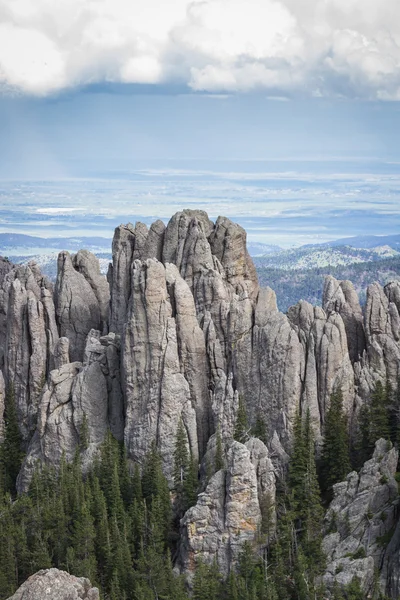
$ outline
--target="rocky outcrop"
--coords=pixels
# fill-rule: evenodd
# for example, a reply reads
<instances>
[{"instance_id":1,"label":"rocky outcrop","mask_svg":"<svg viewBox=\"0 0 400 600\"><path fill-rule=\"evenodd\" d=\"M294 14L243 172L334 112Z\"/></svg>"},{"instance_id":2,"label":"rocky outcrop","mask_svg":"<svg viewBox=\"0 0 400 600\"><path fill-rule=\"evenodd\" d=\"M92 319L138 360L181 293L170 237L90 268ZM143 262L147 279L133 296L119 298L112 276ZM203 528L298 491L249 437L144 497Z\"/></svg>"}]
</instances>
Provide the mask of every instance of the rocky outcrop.
<instances>
[{"instance_id":1,"label":"rocky outcrop","mask_svg":"<svg viewBox=\"0 0 400 600\"><path fill-rule=\"evenodd\" d=\"M0 312L4 317L4 326L0 334L0 345L2 349L1 361L6 385L14 395L22 435L25 441L29 440L35 429L38 406L42 388L44 384L48 367L53 364L53 348L58 338L52 294L52 286L41 274L36 264L30 263L26 266L16 266L5 275L0 292Z\"/></svg>"},{"instance_id":2,"label":"rocky outcrop","mask_svg":"<svg viewBox=\"0 0 400 600\"><path fill-rule=\"evenodd\" d=\"M364 328L363 315L357 294L351 282L346 280L344 281L339 281L329 275L325 280L323 295L323 307L326 313L336 312L342 317L346 331L349 353L352 362L360 360L366 347L366 342Z\"/></svg>"},{"instance_id":3,"label":"rocky outcrop","mask_svg":"<svg viewBox=\"0 0 400 600\"><path fill-rule=\"evenodd\" d=\"M149 259L145 262L135 261L132 272L132 288L126 327L124 333L122 348L123 382L126 409L125 442L130 456L141 464L154 439L157 443L163 458L165 474L171 479L173 467L173 456L177 427L181 417L186 430L190 449L193 456L198 456L198 445L196 411L201 425L208 398L205 375L201 369L205 354L204 339L200 338L201 331L191 317L195 315L193 301L186 284L172 265L166 267L155 259Z\"/></svg>"},{"instance_id":4,"label":"rocky outcrop","mask_svg":"<svg viewBox=\"0 0 400 600\"><path fill-rule=\"evenodd\" d=\"M90 581L86 578L73 576L66 572L53 568L39 571L27 579L8 600L42 600L45 598L48 600L99 600L99 590L91 585Z\"/></svg>"},{"instance_id":5,"label":"rocky outcrop","mask_svg":"<svg viewBox=\"0 0 400 600\"><path fill-rule=\"evenodd\" d=\"M113 333L101 338L99 331L91 330L88 335L84 353L84 362L62 362L58 368L50 372L49 379L44 388L39 407L37 428L31 441L18 478L17 486L19 491L26 491L38 461L48 465L59 466L63 455L67 461L72 461L77 447L81 447L83 466L85 470L89 467L108 430L111 430L117 439L123 439L123 413L122 396L119 378L119 341ZM64 347L68 348L68 343L63 342Z\"/></svg>"},{"instance_id":6,"label":"rocky outcrop","mask_svg":"<svg viewBox=\"0 0 400 600\"><path fill-rule=\"evenodd\" d=\"M286 462L277 465L277 455L284 461L291 444L291 434L296 411L310 411L316 437L320 441L331 392L340 386L352 428L359 407L370 395L377 378L396 380L400 358L398 335L399 285L370 286L364 323L357 297L351 283L328 278L324 290L324 310L301 301L284 315L278 311L274 291L259 288L255 271L246 249L246 234L241 227L220 216L214 224L203 211L185 210L173 216L167 226L157 220L149 229L141 223L117 227L113 242L113 263L107 281L100 275L97 258L84 250L71 257L67 252L60 253L54 307L51 290L32 266L29 274L16 266L3 276L0 311L6 318L8 335L5 383L13 381L25 439L32 434L43 383L52 371L64 368L71 361L81 363L86 370L90 361L101 364L100 382L107 388L108 422L118 439L125 439L130 458L141 463L153 440L162 452L165 472L170 475L175 433L180 417L184 422L192 455L203 458L210 436L218 429L226 442L232 438L240 396L245 403L250 426L261 416L267 423L271 451L274 439L275 468L283 474ZM90 360L84 353L90 331L100 332L91 336ZM90 395L87 384L82 393ZM104 335L110 329L114 338Z\"/></svg>"},{"instance_id":7,"label":"rocky outcrop","mask_svg":"<svg viewBox=\"0 0 400 600\"><path fill-rule=\"evenodd\" d=\"M381 568L386 551L386 546L393 534L397 520L398 488L394 476L397 468L398 452L389 442L382 439L376 442L373 457L365 463L359 474L352 472L347 476L346 481L336 484L333 488L334 496L325 517L326 528L328 532L323 541L323 547L328 560L324 581L328 588L332 588L335 581L341 585L348 585L354 576L358 577L365 593L369 592L373 585L376 568Z\"/></svg>"},{"instance_id":8,"label":"rocky outcrop","mask_svg":"<svg viewBox=\"0 0 400 600\"><path fill-rule=\"evenodd\" d=\"M68 338L70 343L70 357L72 361L82 361L86 338L91 329L102 330L102 317L105 317L104 306L100 307L98 297L101 291L101 287L99 283L99 273L98 260L89 253L77 253L80 271L74 268L75 257L71 258L68 252L60 252L58 259L58 271L55 289L55 304L60 336Z\"/></svg>"},{"instance_id":9,"label":"rocky outcrop","mask_svg":"<svg viewBox=\"0 0 400 600\"><path fill-rule=\"evenodd\" d=\"M98 302L100 313L100 330L103 334L107 333L110 296L110 292L108 283L106 279L101 273L98 259L91 253L86 250L80 250L77 254L72 257L72 262L75 270L83 275L90 285Z\"/></svg>"},{"instance_id":10,"label":"rocky outcrop","mask_svg":"<svg viewBox=\"0 0 400 600\"><path fill-rule=\"evenodd\" d=\"M262 518L259 500L258 485L269 492L275 501L275 484L265 446L258 440L251 443L249 448L238 442L232 442L226 456L226 469L220 470L212 476L204 492L199 495L197 504L188 510L181 521L181 543L179 564L181 569L190 577L199 559L210 565L216 561L221 572L226 575L236 560L245 541L253 542L260 527ZM258 484L257 472L261 476Z\"/></svg>"},{"instance_id":11,"label":"rocky outcrop","mask_svg":"<svg viewBox=\"0 0 400 600\"><path fill-rule=\"evenodd\" d=\"M367 339L368 363L369 370L384 381L389 380L393 386L397 386L397 379L400 373L400 347L398 342L400 333L399 325L400 323L399 312L396 303L388 299L386 292L392 299L396 297L396 292L397 286L386 286L384 290L379 284L376 283L369 286L367 292L367 299L365 311L365 328Z\"/></svg>"}]
</instances>

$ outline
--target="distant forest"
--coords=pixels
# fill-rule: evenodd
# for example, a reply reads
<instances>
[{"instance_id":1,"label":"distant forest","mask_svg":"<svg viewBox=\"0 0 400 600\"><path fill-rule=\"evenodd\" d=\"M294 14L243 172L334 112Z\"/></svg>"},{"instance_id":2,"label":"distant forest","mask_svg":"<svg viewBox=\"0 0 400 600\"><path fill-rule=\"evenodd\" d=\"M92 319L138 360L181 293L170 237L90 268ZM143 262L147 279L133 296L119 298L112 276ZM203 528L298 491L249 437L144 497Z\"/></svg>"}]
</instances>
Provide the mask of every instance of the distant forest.
<instances>
[{"instance_id":1,"label":"distant forest","mask_svg":"<svg viewBox=\"0 0 400 600\"><path fill-rule=\"evenodd\" d=\"M290 306L294 305L301 299L305 300L314 305L321 305L324 281L328 274L340 280L351 280L360 298L361 304L365 304L366 296L366 289L368 285L376 281L383 285L390 281L400 280L400 257L396 257L378 261L359 263L354 263L350 265L334 267L320 267L311 269L293 270L289 271L275 268L256 266L261 287L269 286L276 292L279 311L286 312Z\"/></svg>"}]
</instances>

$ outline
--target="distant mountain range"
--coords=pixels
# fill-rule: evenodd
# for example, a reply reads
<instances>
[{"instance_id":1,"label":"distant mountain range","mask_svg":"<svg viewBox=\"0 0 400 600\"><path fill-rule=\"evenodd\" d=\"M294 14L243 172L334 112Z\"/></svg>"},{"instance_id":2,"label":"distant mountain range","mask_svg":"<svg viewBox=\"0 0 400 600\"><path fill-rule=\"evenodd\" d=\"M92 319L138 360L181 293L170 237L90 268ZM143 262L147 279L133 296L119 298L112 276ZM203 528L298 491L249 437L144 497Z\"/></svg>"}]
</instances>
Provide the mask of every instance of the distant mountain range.
<instances>
[{"instance_id":1,"label":"distant mountain range","mask_svg":"<svg viewBox=\"0 0 400 600\"><path fill-rule=\"evenodd\" d=\"M390 280L400 279L400 234L390 236L360 236L332 241L322 244L307 245L286 250L274 245L248 242L248 250L255 263L261 285L270 287L276 291L279 309L284 312L300 298L320 306L324 277L330 274L339 279L352 279L360 298L361 302L365 301L366 287L375 280L383 285ZM13 262L27 263L30 259L36 261L44 274L54 281L57 273L57 255L60 250L74 252L83 247L93 252L98 256L102 273L107 274L108 265L112 258L110 239L98 237L44 238L18 234L0 234L0 255L7 256Z\"/></svg>"},{"instance_id":2,"label":"distant mountain range","mask_svg":"<svg viewBox=\"0 0 400 600\"><path fill-rule=\"evenodd\" d=\"M249 254L253 257L257 257L262 256L267 254L280 252L284 249L277 245L269 245L261 243L253 242L248 242L247 247Z\"/></svg>"},{"instance_id":3,"label":"distant mountain range","mask_svg":"<svg viewBox=\"0 0 400 600\"><path fill-rule=\"evenodd\" d=\"M350 246L356 248L374 248L380 246L389 246L394 249L400 251L400 234L396 234L392 235L384 235L380 236L372 235L367 235L344 238L315 245L308 245L305 247L324 246L334 247L339 246Z\"/></svg>"},{"instance_id":4,"label":"distant mountain range","mask_svg":"<svg viewBox=\"0 0 400 600\"><path fill-rule=\"evenodd\" d=\"M270 253L260 256L254 257L255 266L277 268L289 271L303 269L313 269L323 267L334 267L374 261L400 256L399 252L388 245L380 246L371 249L355 248L348 246L336 246L317 245L313 246L304 246L297 248Z\"/></svg>"},{"instance_id":5,"label":"distant mountain range","mask_svg":"<svg viewBox=\"0 0 400 600\"><path fill-rule=\"evenodd\" d=\"M75 252L79 249L84 248L94 252L104 252L111 251L111 238L96 237L44 238L22 234L8 233L0 233L0 255L24 256L38 254L47 254L50 252L57 252L64 250Z\"/></svg>"},{"instance_id":6,"label":"distant mountain range","mask_svg":"<svg viewBox=\"0 0 400 600\"><path fill-rule=\"evenodd\" d=\"M84 248L96 253L101 252L111 252L111 238L95 237L76 237L44 238L22 234L8 233L0 233L0 255L26 256L40 254L47 254L64 250L75 252L80 249ZM251 256L261 256L269 253L282 251L281 247L277 245L271 245L255 242L248 242L248 250Z\"/></svg>"}]
</instances>

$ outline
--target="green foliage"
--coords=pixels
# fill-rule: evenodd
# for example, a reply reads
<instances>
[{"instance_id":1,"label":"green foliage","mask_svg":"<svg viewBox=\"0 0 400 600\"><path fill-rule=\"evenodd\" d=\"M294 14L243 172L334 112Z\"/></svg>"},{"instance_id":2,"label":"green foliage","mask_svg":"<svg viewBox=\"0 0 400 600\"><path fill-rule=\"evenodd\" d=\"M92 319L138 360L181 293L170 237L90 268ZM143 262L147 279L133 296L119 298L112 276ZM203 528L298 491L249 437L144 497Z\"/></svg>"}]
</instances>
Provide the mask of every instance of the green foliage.
<instances>
[{"instance_id":1,"label":"green foliage","mask_svg":"<svg viewBox=\"0 0 400 600\"><path fill-rule=\"evenodd\" d=\"M239 442L244 443L248 440L248 433L249 429L246 408L242 396L239 396L238 410L237 412L233 439Z\"/></svg>"},{"instance_id":2,"label":"green foliage","mask_svg":"<svg viewBox=\"0 0 400 600\"><path fill-rule=\"evenodd\" d=\"M355 465L358 469L363 465L365 461L371 458L377 440L381 438L388 440L395 438L393 441L397 441L395 427L393 424L393 406L391 405L393 393L390 383L385 384L385 387L379 380L375 386L370 399L367 403L362 406L359 416L359 434L355 451Z\"/></svg>"},{"instance_id":3,"label":"green foliage","mask_svg":"<svg viewBox=\"0 0 400 600\"><path fill-rule=\"evenodd\" d=\"M0 599L4 600L13 594L16 588L33 573L43 568L55 567L66 570L78 576L89 577L93 584L100 587L103 597L130 600L141 598L188 600L181 577L174 576L168 547L172 521L168 485L162 473L160 458L154 446L148 455L142 478L137 465L131 472L122 446L109 434L102 445L99 458L93 469L85 478L82 473L79 452L69 465L63 457L58 471L39 465L33 476L28 494L20 496L12 503L9 493L3 493L0 499Z\"/></svg>"},{"instance_id":4,"label":"green foliage","mask_svg":"<svg viewBox=\"0 0 400 600\"><path fill-rule=\"evenodd\" d=\"M366 556L366 552L364 547L362 546L360 546L355 552L346 554L345 557L348 557L354 560L359 559L365 558Z\"/></svg>"},{"instance_id":5,"label":"green foliage","mask_svg":"<svg viewBox=\"0 0 400 600\"><path fill-rule=\"evenodd\" d=\"M294 439L289 468L288 487L281 492L278 504L278 530L275 543L271 546L270 561L272 567L274 586L280 600L318 598L323 598L323 591L318 586L318 578L324 567L324 557L321 546L322 536L321 537L323 512L321 506L319 486L316 472L314 444L309 411L303 420L298 413L294 425Z\"/></svg>"},{"instance_id":6,"label":"green foliage","mask_svg":"<svg viewBox=\"0 0 400 600\"><path fill-rule=\"evenodd\" d=\"M183 491L183 483L186 477L189 464L189 454L187 446L187 436L182 419L180 419L178 425L176 436L174 456L174 482L177 490L182 489Z\"/></svg>"},{"instance_id":7,"label":"green foliage","mask_svg":"<svg viewBox=\"0 0 400 600\"><path fill-rule=\"evenodd\" d=\"M334 484L344 480L347 475L351 470L349 450L349 441L347 427L347 420L343 410L343 398L341 390L336 390L331 395L330 400L330 404L325 421L325 434L323 444L321 459L320 479L323 492L330 492Z\"/></svg>"},{"instance_id":8,"label":"green foliage","mask_svg":"<svg viewBox=\"0 0 400 600\"><path fill-rule=\"evenodd\" d=\"M174 455L174 481L176 493L176 499L175 508L178 518L181 518L184 513L187 509L195 504L197 499L198 479L198 468L197 461L191 457L188 448L188 444L186 432L183 423L182 419L180 419L177 430Z\"/></svg>"},{"instance_id":9,"label":"green foliage","mask_svg":"<svg viewBox=\"0 0 400 600\"><path fill-rule=\"evenodd\" d=\"M399 280L400 270L400 257L395 257L376 261L356 263L345 265L298 269L289 271L284 269L263 266L263 258L252 258L256 265L259 282L261 287L270 286L276 293L279 309L284 312L297 303L300 297L314 305L322 306L322 292L326 276L331 275L339 280L351 280L360 296L361 303L365 302L367 286L375 281L383 285L390 281Z\"/></svg>"},{"instance_id":10,"label":"green foliage","mask_svg":"<svg viewBox=\"0 0 400 600\"><path fill-rule=\"evenodd\" d=\"M216 563L210 566L207 565L200 560L197 564L193 584L193 600L219 600L222 594L222 580L217 567Z\"/></svg>"},{"instance_id":11,"label":"green foliage","mask_svg":"<svg viewBox=\"0 0 400 600\"><path fill-rule=\"evenodd\" d=\"M370 443L374 444L379 438L390 439L390 432L388 408L389 404L388 393L390 396L390 387L384 387L380 381L378 381L372 394L370 406L370 426L369 431L370 439Z\"/></svg>"},{"instance_id":12,"label":"green foliage","mask_svg":"<svg viewBox=\"0 0 400 600\"><path fill-rule=\"evenodd\" d=\"M252 430L252 435L257 438L260 439L266 446L268 443L268 430L266 422L264 418L261 414L262 413L258 413L256 420L256 422Z\"/></svg>"},{"instance_id":13,"label":"green foliage","mask_svg":"<svg viewBox=\"0 0 400 600\"><path fill-rule=\"evenodd\" d=\"M0 492L9 492L14 496L16 492L15 485L24 455L22 448L22 437L19 429L17 411L15 403L15 397L13 385L10 385L7 391L5 399L4 422L4 440L0 450L0 484L1 482Z\"/></svg>"},{"instance_id":14,"label":"green foliage","mask_svg":"<svg viewBox=\"0 0 400 600\"><path fill-rule=\"evenodd\" d=\"M351 582L351 583L346 586L345 591L345 596L347 600L364 600L365 596L363 591L362 591L359 579L356 577L354 577Z\"/></svg>"}]
</instances>

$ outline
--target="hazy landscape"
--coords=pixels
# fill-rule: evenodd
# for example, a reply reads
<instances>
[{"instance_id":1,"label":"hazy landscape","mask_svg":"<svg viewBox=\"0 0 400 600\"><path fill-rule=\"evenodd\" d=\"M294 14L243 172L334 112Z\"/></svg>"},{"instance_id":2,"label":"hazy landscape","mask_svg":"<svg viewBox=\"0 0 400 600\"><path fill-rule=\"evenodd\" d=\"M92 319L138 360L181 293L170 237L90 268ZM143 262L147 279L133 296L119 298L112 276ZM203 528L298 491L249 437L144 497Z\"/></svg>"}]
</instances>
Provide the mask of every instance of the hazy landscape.
<instances>
[{"instance_id":1,"label":"hazy landscape","mask_svg":"<svg viewBox=\"0 0 400 600\"><path fill-rule=\"evenodd\" d=\"M398 0L119 0L0 0L0 600L227 600L400 600L400 4Z\"/></svg>"}]
</instances>

